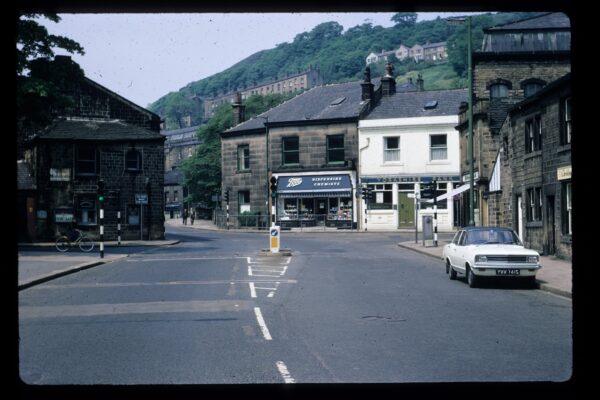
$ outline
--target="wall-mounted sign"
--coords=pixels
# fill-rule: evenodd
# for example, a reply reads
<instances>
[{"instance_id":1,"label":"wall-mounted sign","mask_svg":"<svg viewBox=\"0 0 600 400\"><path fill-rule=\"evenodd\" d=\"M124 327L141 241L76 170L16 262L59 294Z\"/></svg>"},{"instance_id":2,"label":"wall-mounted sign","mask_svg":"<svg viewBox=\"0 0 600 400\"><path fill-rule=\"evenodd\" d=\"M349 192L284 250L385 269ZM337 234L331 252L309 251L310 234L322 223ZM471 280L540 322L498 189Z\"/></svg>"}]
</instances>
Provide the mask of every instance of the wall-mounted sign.
<instances>
[{"instance_id":1,"label":"wall-mounted sign","mask_svg":"<svg viewBox=\"0 0 600 400\"><path fill-rule=\"evenodd\" d=\"M571 179L572 175L572 167L573 166L570 165L558 168L557 169L557 177L558 181Z\"/></svg>"},{"instance_id":2,"label":"wall-mounted sign","mask_svg":"<svg viewBox=\"0 0 600 400\"><path fill-rule=\"evenodd\" d=\"M54 211L55 223L70 223L72 222L74 218L74 214L73 209L69 208L63 208L59 209L55 209Z\"/></svg>"},{"instance_id":3,"label":"wall-mounted sign","mask_svg":"<svg viewBox=\"0 0 600 400\"><path fill-rule=\"evenodd\" d=\"M144 205L148 204L148 195L146 194L135 194L135 204L144 204Z\"/></svg>"},{"instance_id":4,"label":"wall-mounted sign","mask_svg":"<svg viewBox=\"0 0 600 400\"><path fill-rule=\"evenodd\" d=\"M70 181L70 168L50 168L50 181Z\"/></svg>"}]
</instances>

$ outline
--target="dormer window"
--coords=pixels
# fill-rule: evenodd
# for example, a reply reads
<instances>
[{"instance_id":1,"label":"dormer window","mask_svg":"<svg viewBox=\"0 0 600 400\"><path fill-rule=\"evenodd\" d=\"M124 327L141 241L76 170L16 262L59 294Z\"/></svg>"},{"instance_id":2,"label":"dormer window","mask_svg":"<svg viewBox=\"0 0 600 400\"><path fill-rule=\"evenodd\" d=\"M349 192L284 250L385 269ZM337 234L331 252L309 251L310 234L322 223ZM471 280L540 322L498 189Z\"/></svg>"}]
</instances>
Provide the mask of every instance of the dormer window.
<instances>
[{"instance_id":1,"label":"dormer window","mask_svg":"<svg viewBox=\"0 0 600 400\"><path fill-rule=\"evenodd\" d=\"M490 94L490 99L504 98L508 97L508 90L512 89L512 85L510 81L503 79L498 78L488 83L487 88Z\"/></svg>"},{"instance_id":2,"label":"dormer window","mask_svg":"<svg viewBox=\"0 0 600 400\"><path fill-rule=\"evenodd\" d=\"M527 98L532 96L540 90L545 86L546 82L542 80L533 78L534 79L528 79L522 82L521 86L524 92L524 96Z\"/></svg>"},{"instance_id":3,"label":"dormer window","mask_svg":"<svg viewBox=\"0 0 600 400\"><path fill-rule=\"evenodd\" d=\"M135 149L131 149L127 151L125 158L125 169L128 171L140 171L142 167L142 162L141 153Z\"/></svg>"}]
</instances>

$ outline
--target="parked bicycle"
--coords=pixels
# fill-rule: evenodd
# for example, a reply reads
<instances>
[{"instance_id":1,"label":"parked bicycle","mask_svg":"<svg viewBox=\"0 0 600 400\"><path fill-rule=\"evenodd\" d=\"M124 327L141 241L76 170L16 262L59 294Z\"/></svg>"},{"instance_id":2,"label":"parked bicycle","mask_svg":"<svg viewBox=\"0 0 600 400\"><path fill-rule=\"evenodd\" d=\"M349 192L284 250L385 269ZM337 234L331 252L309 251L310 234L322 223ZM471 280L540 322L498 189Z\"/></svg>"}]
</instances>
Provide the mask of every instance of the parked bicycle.
<instances>
[{"instance_id":1,"label":"parked bicycle","mask_svg":"<svg viewBox=\"0 0 600 400\"><path fill-rule=\"evenodd\" d=\"M72 241L67 234L63 234L57 238L55 243L56 249L60 252L64 252L68 251L71 246L77 245L81 251L86 252L90 252L94 247L94 242L89 238L82 232L76 229L78 236Z\"/></svg>"}]
</instances>

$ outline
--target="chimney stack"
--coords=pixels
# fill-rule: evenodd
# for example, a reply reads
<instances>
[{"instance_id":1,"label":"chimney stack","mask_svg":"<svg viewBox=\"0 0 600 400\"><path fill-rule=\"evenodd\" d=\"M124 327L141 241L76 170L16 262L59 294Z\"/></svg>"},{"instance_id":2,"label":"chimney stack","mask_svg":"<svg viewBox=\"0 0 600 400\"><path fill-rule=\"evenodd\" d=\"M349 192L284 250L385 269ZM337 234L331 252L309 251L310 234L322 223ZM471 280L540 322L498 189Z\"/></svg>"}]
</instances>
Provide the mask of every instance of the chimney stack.
<instances>
[{"instance_id":1,"label":"chimney stack","mask_svg":"<svg viewBox=\"0 0 600 400\"><path fill-rule=\"evenodd\" d=\"M374 86L371 82L371 74L370 67L367 66L365 69L364 76L364 80L361 84L362 90L362 100L364 101L373 99L373 95L374 91L373 90Z\"/></svg>"},{"instance_id":2,"label":"chimney stack","mask_svg":"<svg viewBox=\"0 0 600 400\"><path fill-rule=\"evenodd\" d=\"M396 84L395 79L393 76L393 72L394 66L389 62L387 62L385 67L386 71L385 76L381 80L382 96L390 96L396 93Z\"/></svg>"},{"instance_id":3,"label":"chimney stack","mask_svg":"<svg viewBox=\"0 0 600 400\"><path fill-rule=\"evenodd\" d=\"M418 74L417 85L417 91L424 91L424 81L421 74Z\"/></svg>"},{"instance_id":4,"label":"chimney stack","mask_svg":"<svg viewBox=\"0 0 600 400\"><path fill-rule=\"evenodd\" d=\"M236 126L245 121L245 106L242 105L242 99L241 92L237 91L235 95L234 101L232 105L233 111L233 126Z\"/></svg>"}]
</instances>

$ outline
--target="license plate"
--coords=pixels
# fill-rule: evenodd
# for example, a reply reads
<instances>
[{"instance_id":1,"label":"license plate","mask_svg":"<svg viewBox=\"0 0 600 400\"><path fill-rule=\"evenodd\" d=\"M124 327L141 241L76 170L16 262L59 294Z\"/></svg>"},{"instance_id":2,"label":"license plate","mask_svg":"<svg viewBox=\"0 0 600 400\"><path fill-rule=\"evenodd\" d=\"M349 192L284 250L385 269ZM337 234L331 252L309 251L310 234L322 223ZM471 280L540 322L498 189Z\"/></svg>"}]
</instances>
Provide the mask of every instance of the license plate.
<instances>
[{"instance_id":1,"label":"license plate","mask_svg":"<svg viewBox=\"0 0 600 400\"><path fill-rule=\"evenodd\" d=\"M520 275L520 269L497 269L496 271L496 275L505 276L513 276Z\"/></svg>"}]
</instances>

